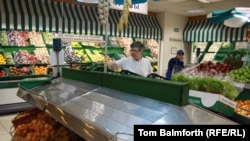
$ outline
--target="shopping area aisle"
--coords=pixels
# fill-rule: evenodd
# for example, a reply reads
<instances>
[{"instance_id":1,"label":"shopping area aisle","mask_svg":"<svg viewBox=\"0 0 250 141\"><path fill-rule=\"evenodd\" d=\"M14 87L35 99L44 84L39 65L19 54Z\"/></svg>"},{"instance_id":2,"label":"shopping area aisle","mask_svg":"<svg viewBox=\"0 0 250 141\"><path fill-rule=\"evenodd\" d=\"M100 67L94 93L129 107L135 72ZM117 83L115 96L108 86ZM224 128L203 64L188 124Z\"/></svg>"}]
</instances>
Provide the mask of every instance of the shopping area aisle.
<instances>
[{"instance_id":1,"label":"shopping area aisle","mask_svg":"<svg viewBox=\"0 0 250 141\"><path fill-rule=\"evenodd\" d=\"M10 128L12 127L12 123L11 120L17 115L15 114L11 114L7 115L0 115L0 141L12 141L12 138L10 134Z\"/></svg>"},{"instance_id":2,"label":"shopping area aisle","mask_svg":"<svg viewBox=\"0 0 250 141\"><path fill-rule=\"evenodd\" d=\"M12 141L12 138L10 134L10 128L12 127L12 123L11 121L17 114L17 113L25 110L30 108L32 105L29 104L16 95L18 89L16 88L3 88L1 89L0 90L0 141Z\"/></svg>"}]
</instances>

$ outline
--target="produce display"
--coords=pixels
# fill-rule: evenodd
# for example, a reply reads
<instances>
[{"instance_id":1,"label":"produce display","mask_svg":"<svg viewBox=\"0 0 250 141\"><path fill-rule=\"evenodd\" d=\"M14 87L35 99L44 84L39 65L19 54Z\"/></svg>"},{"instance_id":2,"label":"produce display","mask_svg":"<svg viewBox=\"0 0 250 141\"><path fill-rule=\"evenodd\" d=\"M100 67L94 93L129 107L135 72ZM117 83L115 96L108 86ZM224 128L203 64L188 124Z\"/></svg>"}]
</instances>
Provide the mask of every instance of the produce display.
<instances>
[{"instance_id":1,"label":"produce display","mask_svg":"<svg viewBox=\"0 0 250 141\"><path fill-rule=\"evenodd\" d=\"M117 47L119 47L119 45L116 39L116 37L109 37L110 46Z\"/></svg>"},{"instance_id":2,"label":"produce display","mask_svg":"<svg viewBox=\"0 0 250 141\"><path fill-rule=\"evenodd\" d=\"M182 82L186 82L190 83L190 89L193 90L201 91L206 92L217 94L221 94L226 97L232 100L233 100L237 97L239 93L236 87L229 81L223 81L219 79L210 77L191 77L185 74L173 74L172 79L172 81Z\"/></svg>"},{"instance_id":3,"label":"produce display","mask_svg":"<svg viewBox=\"0 0 250 141\"><path fill-rule=\"evenodd\" d=\"M150 48L151 54L154 58L158 59L159 46L157 42L155 41L157 40L151 39L145 39L144 42L145 45L149 50Z\"/></svg>"},{"instance_id":4,"label":"produce display","mask_svg":"<svg viewBox=\"0 0 250 141\"><path fill-rule=\"evenodd\" d=\"M234 68L235 67L230 64L228 64L217 62L208 61L208 62L201 63L196 66L191 68L186 68L188 69L184 70L188 75L195 76L207 76L212 77L216 76L216 77L220 76L224 77L228 74L227 73L234 69Z\"/></svg>"},{"instance_id":5,"label":"produce display","mask_svg":"<svg viewBox=\"0 0 250 141\"><path fill-rule=\"evenodd\" d=\"M0 31L0 44L4 46L7 46L8 44L7 32L5 31Z\"/></svg>"},{"instance_id":6,"label":"produce display","mask_svg":"<svg viewBox=\"0 0 250 141\"><path fill-rule=\"evenodd\" d=\"M230 71L241 68L243 66L243 62L241 59L242 55L237 55L240 54L236 51L232 52L234 53L228 54L228 56L224 59L223 63L221 63L218 61L210 61L212 60L206 61L201 63L195 67L187 70L187 73L191 75L195 75L212 76L218 76L218 75L222 76L226 76ZM232 74L234 72L234 71L230 73ZM234 75L230 75L232 76Z\"/></svg>"},{"instance_id":7,"label":"produce display","mask_svg":"<svg viewBox=\"0 0 250 141\"><path fill-rule=\"evenodd\" d=\"M65 60L69 63L88 63L92 61L88 58L88 57L86 53L84 53L83 49L79 49L75 50L71 47L69 46L67 47L66 48L64 54Z\"/></svg>"},{"instance_id":8,"label":"produce display","mask_svg":"<svg viewBox=\"0 0 250 141\"><path fill-rule=\"evenodd\" d=\"M96 48L100 48L101 47L100 43L90 42L81 42L82 46L90 46Z\"/></svg>"},{"instance_id":9,"label":"produce display","mask_svg":"<svg viewBox=\"0 0 250 141\"><path fill-rule=\"evenodd\" d=\"M44 41L46 45L53 45L53 39L54 37L53 33L49 32L42 32L42 36Z\"/></svg>"},{"instance_id":10,"label":"produce display","mask_svg":"<svg viewBox=\"0 0 250 141\"><path fill-rule=\"evenodd\" d=\"M41 64L49 64L50 62L50 56L48 52L47 48L36 48L34 51L34 53L38 60Z\"/></svg>"},{"instance_id":11,"label":"produce display","mask_svg":"<svg viewBox=\"0 0 250 141\"><path fill-rule=\"evenodd\" d=\"M42 36L40 32L32 31L27 33L29 34L28 35L30 40L30 44L35 46L36 47L45 47L45 46Z\"/></svg>"},{"instance_id":12,"label":"produce display","mask_svg":"<svg viewBox=\"0 0 250 141\"><path fill-rule=\"evenodd\" d=\"M250 82L250 66L243 66L243 67L230 71L228 74L231 79L236 82L242 83L246 83Z\"/></svg>"},{"instance_id":13,"label":"produce display","mask_svg":"<svg viewBox=\"0 0 250 141\"><path fill-rule=\"evenodd\" d=\"M231 44L230 42L223 42L222 47L221 45L221 49L225 50L224 49L226 50L230 48Z\"/></svg>"},{"instance_id":14,"label":"produce display","mask_svg":"<svg viewBox=\"0 0 250 141\"><path fill-rule=\"evenodd\" d=\"M19 120L23 120L23 122L21 122L15 126L14 140L17 141L84 141L80 137L49 116L47 113L43 112L37 112L39 113L28 115L30 114L24 114L26 113L19 114L14 118L12 122L15 123L15 121Z\"/></svg>"},{"instance_id":15,"label":"produce display","mask_svg":"<svg viewBox=\"0 0 250 141\"><path fill-rule=\"evenodd\" d=\"M126 56L130 56L130 46L133 42L133 39L132 38L120 37L116 37L117 42L119 43L120 47L124 48L124 53Z\"/></svg>"},{"instance_id":16,"label":"produce display","mask_svg":"<svg viewBox=\"0 0 250 141\"><path fill-rule=\"evenodd\" d=\"M11 66L7 69L9 70L9 75L12 76L23 76L32 75L33 73L31 68L29 67L31 66Z\"/></svg>"},{"instance_id":17,"label":"produce display","mask_svg":"<svg viewBox=\"0 0 250 141\"><path fill-rule=\"evenodd\" d=\"M7 34L9 45L14 46L25 46L30 45L29 37L28 35L28 31L20 31L10 30L6 32L8 33Z\"/></svg>"},{"instance_id":18,"label":"produce display","mask_svg":"<svg viewBox=\"0 0 250 141\"><path fill-rule=\"evenodd\" d=\"M15 61L14 60L11 52L5 52L5 57L7 60L7 64L11 65L15 64Z\"/></svg>"},{"instance_id":19,"label":"produce display","mask_svg":"<svg viewBox=\"0 0 250 141\"><path fill-rule=\"evenodd\" d=\"M235 101L237 105L236 109L235 107L235 112L242 115L247 117L250 118L250 100L235 100Z\"/></svg>"},{"instance_id":20,"label":"produce display","mask_svg":"<svg viewBox=\"0 0 250 141\"><path fill-rule=\"evenodd\" d=\"M32 67L35 75L46 75L47 73L48 65L33 65Z\"/></svg>"},{"instance_id":21,"label":"produce display","mask_svg":"<svg viewBox=\"0 0 250 141\"><path fill-rule=\"evenodd\" d=\"M14 56L13 58L16 64L38 64L39 62L35 54L28 53L28 51L26 50L18 50L20 51L13 52L13 56Z\"/></svg>"},{"instance_id":22,"label":"produce display","mask_svg":"<svg viewBox=\"0 0 250 141\"><path fill-rule=\"evenodd\" d=\"M73 48L81 48L82 47L81 43L76 41L72 41L70 46Z\"/></svg>"},{"instance_id":23,"label":"produce display","mask_svg":"<svg viewBox=\"0 0 250 141\"><path fill-rule=\"evenodd\" d=\"M17 65L28 64L50 64L50 57L47 46L49 45L53 45L53 38L57 36L56 34L50 32L22 31L8 30L10 31L1 31L1 40L5 39L9 45L6 49L3 57L5 60L0 56L0 64L5 64L12 65L19 64ZM72 47L77 49L72 49L66 48L65 57L65 61L72 64L75 63L104 62L103 48L101 48L101 43L97 42L98 43L87 41L66 41L62 40L63 47L65 44ZM113 55L109 56L106 60L117 60L126 56L130 56L130 46L133 42L133 38L119 37L109 37L109 45L113 47L122 47L124 54L120 53ZM151 50L150 53L152 54L144 56L147 58L153 63L157 62L158 52L158 46L156 40L146 39L140 39L141 42L145 43L145 46ZM17 50L16 46L26 46L29 45L35 46L35 48L29 47ZM11 49L13 45L15 48ZM70 43L70 45L67 44Z\"/></svg>"},{"instance_id":24,"label":"produce display","mask_svg":"<svg viewBox=\"0 0 250 141\"><path fill-rule=\"evenodd\" d=\"M104 62L104 56L105 55L101 54L101 51L95 50L85 49L85 50L87 54L90 58L92 61L93 62Z\"/></svg>"},{"instance_id":25,"label":"produce display","mask_svg":"<svg viewBox=\"0 0 250 141\"><path fill-rule=\"evenodd\" d=\"M6 70L2 67L0 67L0 78L3 77L7 76L7 74Z\"/></svg>"},{"instance_id":26,"label":"produce display","mask_svg":"<svg viewBox=\"0 0 250 141\"><path fill-rule=\"evenodd\" d=\"M7 63L3 53L0 52L0 66L2 64L3 65Z\"/></svg>"}]
</instances>

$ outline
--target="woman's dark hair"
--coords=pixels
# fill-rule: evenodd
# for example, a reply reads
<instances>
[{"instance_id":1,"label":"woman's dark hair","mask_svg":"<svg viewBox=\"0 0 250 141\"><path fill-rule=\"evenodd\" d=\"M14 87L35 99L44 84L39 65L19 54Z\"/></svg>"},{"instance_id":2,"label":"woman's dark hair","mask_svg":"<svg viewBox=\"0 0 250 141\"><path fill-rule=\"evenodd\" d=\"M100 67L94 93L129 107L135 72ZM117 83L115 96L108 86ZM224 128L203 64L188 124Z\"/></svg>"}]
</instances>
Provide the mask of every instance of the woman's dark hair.
<instances>
[{"instance_id":1,"label":"woman's dark hair","mask_svg":"<svg viewBox=\"0 0 250 141\"><path fill-rule=\"evenodd\" d=\"M137 42L133 42L130 46L132 48L139 48L139 50L143 50L144 48L144 44L139 41L135 41Z\"/></svg>"}]
</instances>

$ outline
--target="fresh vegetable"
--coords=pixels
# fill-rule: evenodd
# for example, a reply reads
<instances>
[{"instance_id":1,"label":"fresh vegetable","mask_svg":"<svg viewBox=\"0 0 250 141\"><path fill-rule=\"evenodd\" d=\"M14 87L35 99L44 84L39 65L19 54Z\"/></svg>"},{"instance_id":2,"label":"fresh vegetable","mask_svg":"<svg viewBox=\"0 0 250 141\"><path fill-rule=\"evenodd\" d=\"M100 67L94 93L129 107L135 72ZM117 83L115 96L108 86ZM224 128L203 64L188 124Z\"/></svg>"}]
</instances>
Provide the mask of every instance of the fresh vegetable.
<instances>
[{"instance_id":1,"label":"fresh vegetable","mask_svg":"<svg viewBox=\"0 0 250 141\"><path fill-rule=\"evenodd\" d=\"M228 73L228 76L236 82L243 83L249 82L250 78L250 66L244 66L238 69L233 70Z\"/></svg>"},{"instance_id":2,"label":"fresh vegetable","mask_svg":"<svg viewBox=\"0 0 250 141\"><path fill-rule=\"evenodd\" d=\"M211 77L189 77L188 75L182 74L173 74L172 77L172 81L182 82L186 82L190 83L190 89L193 90L201 91L206 92L218 94L221 94L226 97L230 99L233 99L237 97L239 93L237 90L237 88L228 81L223 81L219 79Z\"/></svg>"}]
</instances>

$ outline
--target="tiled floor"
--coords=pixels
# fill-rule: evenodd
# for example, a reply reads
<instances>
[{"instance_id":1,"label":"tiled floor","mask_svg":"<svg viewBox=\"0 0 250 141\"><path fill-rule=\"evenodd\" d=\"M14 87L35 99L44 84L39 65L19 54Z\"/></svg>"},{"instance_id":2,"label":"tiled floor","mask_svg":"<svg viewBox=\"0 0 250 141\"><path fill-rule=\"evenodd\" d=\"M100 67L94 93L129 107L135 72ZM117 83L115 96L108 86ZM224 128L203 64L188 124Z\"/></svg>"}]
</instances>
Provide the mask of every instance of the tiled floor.
<instances>
[{"instance_id":1,"label":"tiled floor","mask_svg":"<svg viewBox=\"0 0 250 141\"><path fill-rule=\"evenodd\" d=\"M4 115L0 115L0 141L12 141L12 136L11 138L10 130L12 126L12 124L11 120L15 117L17 113L13 113L15 114ZM7 89L0 89L0 105L16 103L21 102L25 102L22 99L16 96L17 88L9 88Z\"/></svg>"},{"instance_id":2,"label":"tiled floor","mask_svg":"<svg viewBox=\"0 0 250 141\"><path fill-rule=\"evenodd\" d=\"M17 115L15 114L11 114L9 115L0 115L0 141L12 141L12 138L10 132L12 126L12 122L10 121Z\"/></svg>"}]
</instances>

